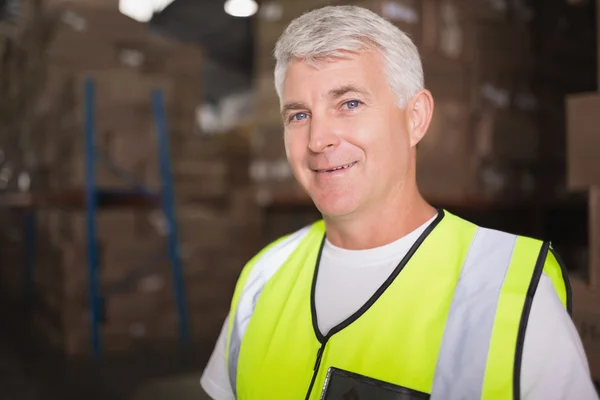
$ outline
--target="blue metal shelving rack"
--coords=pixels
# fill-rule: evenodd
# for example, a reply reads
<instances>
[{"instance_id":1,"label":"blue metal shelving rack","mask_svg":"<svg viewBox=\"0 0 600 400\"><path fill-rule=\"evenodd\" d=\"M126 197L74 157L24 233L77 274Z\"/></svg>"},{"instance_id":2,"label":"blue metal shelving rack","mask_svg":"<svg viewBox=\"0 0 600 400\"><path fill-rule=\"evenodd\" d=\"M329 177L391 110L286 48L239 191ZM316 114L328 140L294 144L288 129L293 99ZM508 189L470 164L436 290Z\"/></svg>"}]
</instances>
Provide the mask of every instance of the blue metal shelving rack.
<instances>
[{"instance_id":1,"label":"blue metal shelving rack","mask_svg":"<svg viewBox=\"0 0 600 400\"><path fill-rule=\"evenodd\" d=\"M95 146L95 83L92 77L86 77L84 88L85 187L38 194L26 193L4 194L0 195L0 207L25 209L24 241L25 245L25 302L30 308L35 302L35 287L36 213L37 207L86 209L86 240L89 278L89 297L91 313L91 341L92 353L96 358L102 354L102 345L100 330L103 314L103 300L99 282L99 259L96 226L97 213L106 207L141 207L161 208L168 224L167 241L168 247L167 256L171 263L172 278L179 323L179 332L180 342L185 345L190 343L190 332L183 276L175 208L167 124L163 94L159 88L152 91L151 96L159 161L159 170L162 184L161 190L157 192L148 189L138 183L132 175L112 163L110 159ZM112 172L129 182L132 189L124 190L114 190L98 187L96 180L96 165L102 162Z\"/></svg>"},{"instance_id":2,"label":"blue metal shelving rack","mask_svg":"<svg viewBox=\"0 0 600 400\"><path fill-rule=\"evenodd\" d=\"M99 200L104 197L111 197L118 205L118 199L124 199L141 196L161 208L165 216L169 227L167 235L168 247L168 257L171 264L175 298L179 321L179 331L180 341L184 344L188 344L190 339L190 333L187 307L180 254L173 188L168 134L163 95L161 89L154 89L151 98L152 102L159 159L159 166L162 185L160 193L154 193L133 181L125 171L121 171L114 165L108 166L116 173L131 181L132 187L131 191L102 190L96 184L95 168L99 160L98 153L95 143L95 83L92 77L87 77L85 83L84 92L85 132L85 197L88 269L89 277L89 291L91 314L91 341L93 355L97 357L102 351L100 329L103 305L99 284L99 262L98 245L96 233L96 216L100 209ZM30 273L33 274L33 267L29 267Z\"/></svg>"}]
</instances>

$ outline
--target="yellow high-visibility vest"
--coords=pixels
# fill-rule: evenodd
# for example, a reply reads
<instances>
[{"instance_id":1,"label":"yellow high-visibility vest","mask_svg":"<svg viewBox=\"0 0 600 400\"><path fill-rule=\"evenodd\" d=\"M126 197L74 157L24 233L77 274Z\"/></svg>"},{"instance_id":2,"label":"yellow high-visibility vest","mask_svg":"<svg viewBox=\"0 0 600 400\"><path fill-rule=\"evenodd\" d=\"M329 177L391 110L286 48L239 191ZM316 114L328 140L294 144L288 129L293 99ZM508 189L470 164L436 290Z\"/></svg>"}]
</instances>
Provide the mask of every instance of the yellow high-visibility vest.
<instances>
[{"instance_id":1,"label":"yellow high-visibility vest","mask_svg":"<svg viewBox=\"0 0 600 400\"><path fill-rule=\"evenodd\" d=\"M479 227L441 209L436 219L422 234L390 276L363 307L324 336L319 332L316 318L314 294L320 256L325 236L325 226L322 220L278 240L263 250L246 265L238 281L231 306L227 348L227 365L232 386L239 400L319 399L331 376L337 370L411 391L419 398L451 400L466 399L518 399L520 395L520 370L525 331L534 294L542 272L549 277L562 303L570 312L570 290L567 276L547 242Z\"/></svg>"}]
</instances>

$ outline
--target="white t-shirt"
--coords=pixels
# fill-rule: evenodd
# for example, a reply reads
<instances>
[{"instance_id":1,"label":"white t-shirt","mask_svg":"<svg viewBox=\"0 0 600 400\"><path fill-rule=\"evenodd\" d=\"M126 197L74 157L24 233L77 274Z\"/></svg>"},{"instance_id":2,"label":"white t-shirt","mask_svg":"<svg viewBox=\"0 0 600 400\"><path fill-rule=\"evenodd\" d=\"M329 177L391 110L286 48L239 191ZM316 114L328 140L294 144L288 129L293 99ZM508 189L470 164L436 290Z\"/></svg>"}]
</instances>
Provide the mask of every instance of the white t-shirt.
<instances>
[{"instance_id":1,"label":"white t-shirt","mask_svg":"<svg viewBox=\"0 0 600 400\"><path fill-rule=\"evenodd\" d=\"M597 400L598 396L592 382L586 357L577 331L570 317L557 296L550 278L543 274L534 297L524 340L521 388L523 400ZM319 330L324 334L358 310L384 282L433 219L411 233L388 245L368 250L348 250L336 247L327 241L324 246L316 284L315 301ZM226 366L226 343L228 320L226 319L214 350L201 378L201 384L206 393L215 400L234 400L234 395L230 383Z\"/></svg>"}]
</instances>

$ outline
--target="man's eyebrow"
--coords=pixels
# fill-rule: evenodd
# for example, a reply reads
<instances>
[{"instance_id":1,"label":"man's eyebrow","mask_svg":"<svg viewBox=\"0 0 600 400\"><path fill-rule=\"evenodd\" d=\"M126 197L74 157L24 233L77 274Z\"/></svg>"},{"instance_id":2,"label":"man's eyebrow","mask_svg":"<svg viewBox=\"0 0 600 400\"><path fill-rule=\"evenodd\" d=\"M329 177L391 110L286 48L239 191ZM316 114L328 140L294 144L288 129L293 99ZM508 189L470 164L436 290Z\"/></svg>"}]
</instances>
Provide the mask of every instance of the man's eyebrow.
<instances>
[{"instance_id":1,"label":"man's eyebrow","mask_svg":"<svg viewBox=\"0 0 600 400\"><path fill-rule=\"evenodd\" d=\"M309 109L307 105L301 102L290 101L292 102L287 102L282 106L281 111L282 119L283 117L284 119L288 112L301 109L305 110Z\"/></svg>"},{"instance_id":2,"label":"man's eyebrow","mask_svg":"<svg viewBox=\"0 0 600 400\"><path fill-rule=\"evenodd\" d=\"M347 84L349 85L344 85L340 87L330 90L328 94L328 97L335 100L336 99L341 97L351 92L358 93L366 96L368 95L368 91L366 90L351 84Z\"/></svg>"}]
</instances>

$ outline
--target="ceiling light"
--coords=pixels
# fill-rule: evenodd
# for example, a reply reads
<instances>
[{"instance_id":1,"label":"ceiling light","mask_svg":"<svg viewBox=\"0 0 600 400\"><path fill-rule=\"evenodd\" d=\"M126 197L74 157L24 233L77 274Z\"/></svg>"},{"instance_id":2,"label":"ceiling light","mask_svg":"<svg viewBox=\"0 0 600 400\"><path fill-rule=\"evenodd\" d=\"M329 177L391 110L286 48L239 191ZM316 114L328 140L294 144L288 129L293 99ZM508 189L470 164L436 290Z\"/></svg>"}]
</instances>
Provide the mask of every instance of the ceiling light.
<instances>
[{"instance_id":1,"label":"ceiling light","mask_svg":"<svg viewBox=\"0 0 600 400\"><path fill-rule=\"evenodd\" d=\"M227 0L224 6L225 12L230 15L236 17L249 17L255 14L258 10L258 6L255 0Z\"/></svg>"},{"instance_id":2,"label":"ceiling light","mask_svg":"<svg viewBox=\"0 0 600 400\"><path fill-rule=\"evenodd\" d=\"M147 22L151 20L155 12L159 12L175 0L119 0L119 11L123 14L139 22Z\"/></svg>"}]
</instances>

